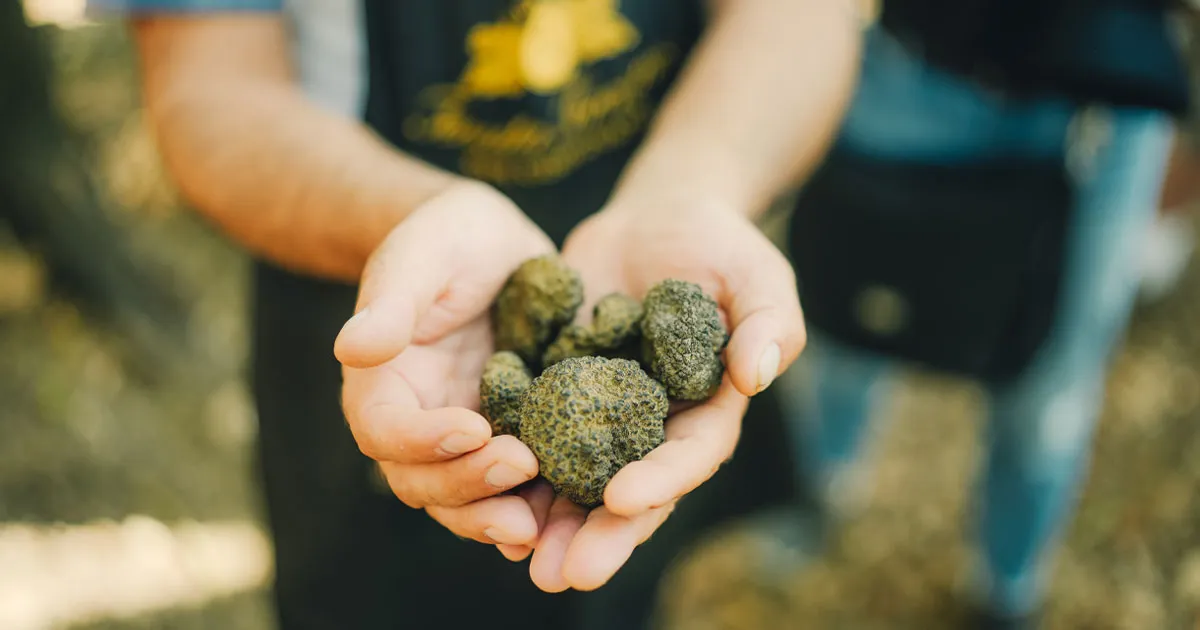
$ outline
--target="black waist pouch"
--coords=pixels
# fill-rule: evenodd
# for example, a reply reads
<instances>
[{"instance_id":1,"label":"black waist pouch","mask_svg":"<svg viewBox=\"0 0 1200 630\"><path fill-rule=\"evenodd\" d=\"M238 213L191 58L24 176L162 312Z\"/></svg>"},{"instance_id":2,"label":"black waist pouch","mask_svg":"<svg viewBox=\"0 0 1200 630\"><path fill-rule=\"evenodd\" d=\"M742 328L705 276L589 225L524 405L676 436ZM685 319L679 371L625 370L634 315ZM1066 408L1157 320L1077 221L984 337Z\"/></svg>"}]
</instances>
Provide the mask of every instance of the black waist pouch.
<instances>
[{"instance_id":1,"label":"black waist pouch","mask_svg":"<svg viewBox=\"0 0 1200 630\"><path fill-rule=\"evenodd\" d=\"M941 165L881 160L835 149L801 191L790 228L790 250L799 277L801 298L809 326L843 343L946 372L1000 384L1020 374L1047 337L1056 312L1067 220L1074 192L1061 160L996 162L962 165Z\"/></svg>"}]
</instances>

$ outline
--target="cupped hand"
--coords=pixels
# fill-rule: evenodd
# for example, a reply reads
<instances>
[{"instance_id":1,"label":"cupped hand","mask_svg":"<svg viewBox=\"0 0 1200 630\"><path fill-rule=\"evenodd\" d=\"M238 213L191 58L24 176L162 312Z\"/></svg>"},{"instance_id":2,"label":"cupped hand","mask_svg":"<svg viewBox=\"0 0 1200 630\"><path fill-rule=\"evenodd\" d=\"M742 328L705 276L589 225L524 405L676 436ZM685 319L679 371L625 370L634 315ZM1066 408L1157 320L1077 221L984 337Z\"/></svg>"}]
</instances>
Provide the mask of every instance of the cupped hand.
<instances>
[{"instance_id":1,"label":"cupped hand","mask_svg":"<svg viewBox=\"0 0 1200 630\"><path fill-rule=\"evenodd\" d=\"M590 316L590 305L610 292L622 292L640 299L656 283L671 278L695 282L717 300L731 334L724 356L727 370L720 388L711 399L673 415L666 423L666 441L644 458L623 468L606 487L604 505L588 513L561 496L550 503L544 494L531 503L539 519L546 510L546 523L532 556L531 578L543 590L554 592L568 589L591 590L604 585L667 518L678 500L709 479L734 452L749 397L761 392L798 356L806 340L794 273L787 259L751 221L729 208L699 205L652 208L610 207L579 226L567 240L563 258L581 273L588 299L580 315ZM530 548L501 545L501 551L512 560L530 554Z\"/></svg>"},{"instance_id":2,"label":"cupped hand","mask_svg":"<svg viewBox=\"0 0 1200 630\"><path fill-rule=\"evenodd\" d=\"M374 252L364 271L355 315L346 324L335 342L335 354L343 366L343 407L354 438L364 454L378 463L395 495L408 506L424 510L456 535L486 543L531 544L537 537L539 528L536 496L500 495L537 476L537 460L527 447L511 436L493 436L488 422L480 414L478 389L483 366L493 349L488 313L491 302L509 275L524 260L554 250L551 241L503 195L481 183L456 184L408 215Z\"/></svg>"}]
</instances>

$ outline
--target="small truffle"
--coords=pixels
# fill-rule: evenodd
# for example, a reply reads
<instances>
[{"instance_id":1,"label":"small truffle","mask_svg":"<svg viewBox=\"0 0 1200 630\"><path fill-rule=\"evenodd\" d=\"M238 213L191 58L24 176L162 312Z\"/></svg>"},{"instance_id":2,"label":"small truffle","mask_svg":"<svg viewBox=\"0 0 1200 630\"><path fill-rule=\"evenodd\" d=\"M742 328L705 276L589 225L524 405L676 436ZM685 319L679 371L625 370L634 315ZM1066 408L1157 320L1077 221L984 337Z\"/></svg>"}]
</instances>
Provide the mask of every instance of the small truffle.
<instances>
[{"instance_id":1,"label":"small truffle","mask_svg":"<svg viewBox=\"0 0 1200 630\"><path fill-rule=\"evenodd\" d=\"M485 365L480 390L482 413L489 421L495 434L517 436L521 419L519 405L521 395L528 389L532 382L532 376L518 355L508 351L501 351L492 355Z\"/></svg>"},{"instance_id":2,"label":"small truffle","mask_svg":"<svg viewBox=\"0 0 1200 630\"><path fill-rule=\"evenodd\" d=\"M571 322L583 300L583 287L581 277L555 254L526 260L510 277L496 299L492 315L496 349L516 352L530 366L536 369L546 347L563 326Z\"/></svg>"},{"instance_id":3,"label":"small truffle","mask_svg":"<svg viewBox=\"0 0 1200 630\"><path fill-rule=\"evenodd\" d=\"M614 293L603 297L594 307L592 324L587 327L572 325L563 328L557 339L550 345L543 357L543 366L549 366L567 358L589 356L601 356L609 358L626 358L635 360L639 358L639 344L640 324L643 312L640 302L624 294Z\"/></svg>"},{"instance_id":4,"label":"small truffle","mask_svg":"<svg viewBox=\"0 0 1200 630\"><path fill-rule=\"evenodd\" d=\"M647 375L635 361L594 357L567 358L546 369L526 391L520 402L522 420L519 437L532 451L539 461L541 474L559 494L586 508L602 505L604 490L614 475L630 462L639 460L664 441L664 426L669 404L665 389Z\"/></svg>"},{"instance_id":5,"label":"small truffle","mask_svg":"<svg viewBox=\"0 0 1200 630\"><path fill-rule=\"evenodd\" d=\"M562 329L558 337L547 349L543 356L543 365L548 367L568 358L573 358L596 355L598 349L594 345L590 328L572 324Z\"/></svg>"},{"instance_id":6,"label":"small truffle","mask_svg":"<svg viewBox=\"0 0 1200 630\"><path fill-rule=\"evenodd\" d=\"M724 369L720 354L727 340L727 334L721 322L717 303L696 284L669 279L654 286L648 293L643 303L644 313L641 326L643 359L650 374L665 386L671 399L697 401L707 399L714 394L721 381Z\"/></svg>"},{"instance_id":7,"label":"small truffle","mask_svg":"<svg viewBox=\"0 0 1200 630\"><path fill-rule=\"evenodd\" d=\"M640 333L643 310L642 304L634 298L618 293L613 293L601 299L594 309L592 327L593 341L597 348L607 351L617 351L628 345L631 341L635 342Z\"/></svg>"}]
</instances>

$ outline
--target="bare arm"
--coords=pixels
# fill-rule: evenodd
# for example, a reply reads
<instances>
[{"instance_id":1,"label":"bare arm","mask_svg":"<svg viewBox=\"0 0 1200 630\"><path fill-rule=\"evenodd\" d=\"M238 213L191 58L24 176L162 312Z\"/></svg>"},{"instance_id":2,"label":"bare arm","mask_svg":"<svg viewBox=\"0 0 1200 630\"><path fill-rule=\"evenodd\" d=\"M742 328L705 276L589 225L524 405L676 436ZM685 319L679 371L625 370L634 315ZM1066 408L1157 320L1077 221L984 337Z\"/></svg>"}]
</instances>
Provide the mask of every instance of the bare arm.
<instances>
[{"instance_id":1,"label":"bare arm","mask_svg":"<svg viewBox=\"0 0 1200 630\"><path fill-rule=\"evenodd\" d=\"M141 54L146 104L166 163L186 198L225 232L253 252L297 271L356 283L371 252L411 210L456 182L457 177L391 149L362 125L317 108L306 100L293 79L284 25L277 15L215 15L207 17L157 17L136 21L134 31Z\"/></svg>"},{"instance_id":2,"label":"bare arm","mask_svg":"<svg viewBox=\"0 0 1200 630\"><path fill-rule=\"evenodd\" d=\"M857 73L862 27L874 3L855 0L718 0L713 23L660 112L648 138L621 181L614 204L633 199L645 207L647 199L717 203L755 215L763 211L783 189L803 178L828 147L849 99Z\"/></svg>"}]
</instances>

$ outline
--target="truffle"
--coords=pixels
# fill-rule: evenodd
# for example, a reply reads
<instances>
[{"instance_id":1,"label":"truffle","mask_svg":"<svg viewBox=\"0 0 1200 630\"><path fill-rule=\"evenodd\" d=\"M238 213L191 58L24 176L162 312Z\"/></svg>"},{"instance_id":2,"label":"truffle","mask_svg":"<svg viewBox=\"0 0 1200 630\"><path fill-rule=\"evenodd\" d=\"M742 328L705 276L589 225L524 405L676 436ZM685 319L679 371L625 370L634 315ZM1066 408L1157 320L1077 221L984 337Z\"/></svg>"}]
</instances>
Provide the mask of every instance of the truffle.
<instances>
[{"instance_id":1,"label":"truffle","mask_svg":"<svg viewBox=\"0 0 1200 630\"><path fill-rule=\"evenodd\" d=\"M635 299L621 293L612 293L601 299L594 308L592 324L588 327L573 325L563 328L558 337L547 349L543 357L543 366L550 366L566 358L587 356L638 359L640 324L643 312L641 304Z\"/></svg>"},{"instance_id":2,"label":"truffle","mask_svg":"<svg viewBox=\"0 0 1200 630\"><path fill-rule=\"evenodd\" d=\"M484 416L490 421L494 434L517 436L521 419L519 407L520 397L532 383L532 375L516 352L502 351L492 355L485 365L480 389L481 405Z\"/></svg>"},{"instance_id":3,"label":"truffle","mask_svg":"<svg viewBox=\"0 0 1200 630\"><path fill-rule=\"evenodd\" d=\"M541 360L542 353L561 327L571 322L583 300L583 285L578 273L564 264L556 254L526 260L509 278L499 293L493 308L492 319L496 350L513 351L528 365L536 369L535 363Z\"/></svg>"},{"instance_id":4,"label":"truffle","mask_svg":"<svg viewBox=\"0 0 1200 630\"><path fill-rule=\"evenodd\" d=\"M613 293L601 299L594 308L591 330L595 346L603 351L616 352L635 341L640 333L643 310L642 304L633 298L619 293Z\"/></svg>"},{"instance_id":5,"label":"truffle","mask_svg":"<svg viewBox=\"0 0 1200 630\"><path fill-rule=\"evenodd\" d=\"M647 375L634 360L593 357L567 358L546 369L525 392L520 401L521 420L519 437L538 458L541 474L559 494L584 507L590 508L602 505L604 490L613 476L630 462L639 460L664 441L664 425L669 405L665 388Z\"/></svg>"},{"instance_id":6,"label":"truffle","mask_svg":"<svg viewBox=\"0 0 1200 630\"><path fill-rule=\"evenodd\" d=\"M672 399L695 401L704 400L712 396L720 384L724 369L720 354L727 340L727 334L721 322L717 304L697 284L669 279L654 286L648 293L643 303L644 313L641 324L643 359L651 376L663 384Z\"/></svg>"},{"instance_id":7,"label":"truffle","mask_svg":"<svg viewBox=\"0 0 1200 630\"><path fill-rule=\"evenodd\" d=\"M586 327L572 324L562 329L558 337L547 349L543 356L543 366L548 367L568 358L574 358L597 355L598 348L595 347L590 329Z\"/></svg>"}]
</instances>

